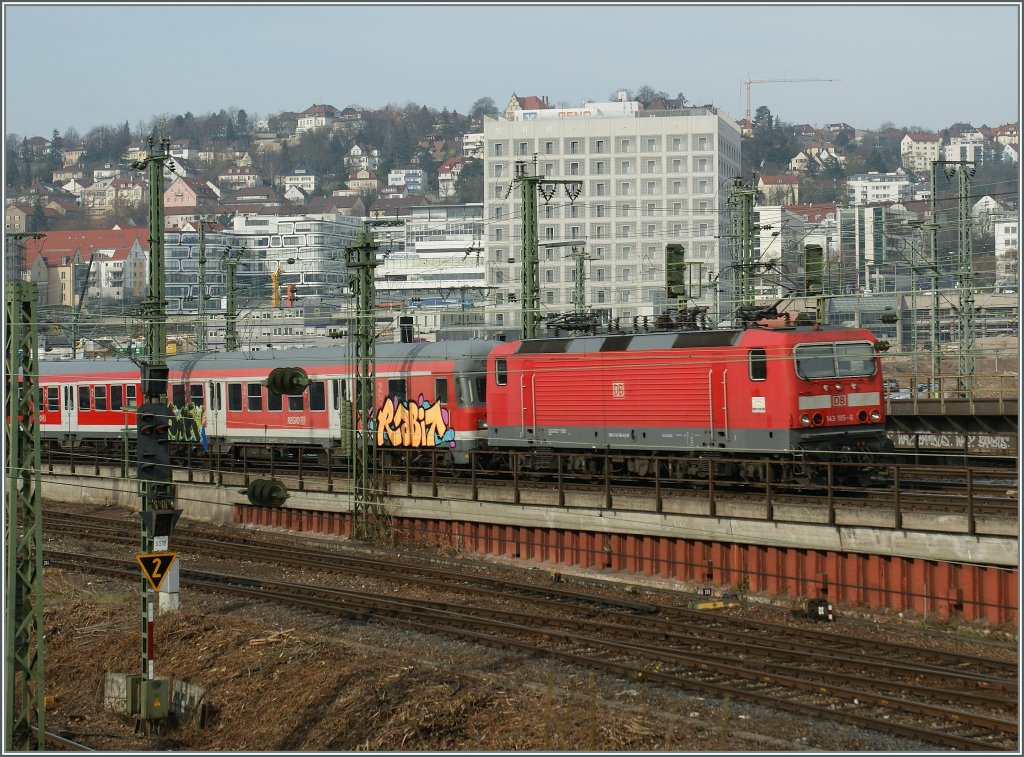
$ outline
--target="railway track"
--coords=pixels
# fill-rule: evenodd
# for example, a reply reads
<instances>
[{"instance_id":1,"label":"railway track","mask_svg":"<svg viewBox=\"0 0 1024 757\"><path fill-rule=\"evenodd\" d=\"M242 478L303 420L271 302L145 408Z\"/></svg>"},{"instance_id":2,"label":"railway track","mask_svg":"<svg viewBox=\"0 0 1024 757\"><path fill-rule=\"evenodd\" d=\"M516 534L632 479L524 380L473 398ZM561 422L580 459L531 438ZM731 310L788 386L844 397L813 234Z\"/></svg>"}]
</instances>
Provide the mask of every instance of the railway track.
<instances>
[{"instance_id":1,"label":"railway track","mask_svg":"<svg viewBox=\"0 0 1024 757\"><path fill-rule=\"evenodd\" d=\"M180 527L175 531L175 548L238 562L249 561L356 577L379 586L377 592L182 569L182 581L197 588L234 593L349 618L377 620L558 659L668 685L906 736L953 749L1015 749L1018 664L979 655L954 654L836 633L835 624L826 632L797 626L703 613L682 607L572 590L556 585L509 581L418 561L398 560L257 540L253 536L224 529ZM137 525L99 518L47 512L44 528L46 535L117 544L138 540ZM138 578L138 567L123 559L47 551L50 566Z\"/></svg>"}]
</instances>

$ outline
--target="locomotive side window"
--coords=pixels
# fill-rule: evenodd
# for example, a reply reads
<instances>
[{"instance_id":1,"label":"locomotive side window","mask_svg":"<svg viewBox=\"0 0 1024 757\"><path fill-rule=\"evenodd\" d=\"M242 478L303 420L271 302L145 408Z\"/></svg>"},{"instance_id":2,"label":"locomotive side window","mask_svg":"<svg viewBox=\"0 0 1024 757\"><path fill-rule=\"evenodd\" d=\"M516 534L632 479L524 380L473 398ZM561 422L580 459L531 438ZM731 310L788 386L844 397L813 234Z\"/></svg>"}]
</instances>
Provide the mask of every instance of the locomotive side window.
<instances>
[{"instance_id":1,"label":"locomotive side window","mask_svg":"<svg viewBox=\"0 0 1024 757\"><path fill-rule=\"evenodd\" d=\"M272 390L268 390L268 411L279 411L283 408L282 395Z\"/></svg>"},{"instance_id":2,"label":"locomotive side window","mask_svg":"<svg viewBox=\"0 0 1024 757\"><path fill-rule=\"evenodd\" d=\"M80 386L78 389L78 404L80 410L89 410L91 406L90 395L90 387L86 386Z\"/></svg>"},{"instance_id":3,"label":"locomotive side window","mask_svg":"<svg viewBox=\"0 0 1024 757\"><path fill-rule=\"evenodd\" d=\"M230 383L228 386L228 411L242 411L242 392L241 383Z\"/></svg>"},{"instance_id":4,"label":"locomotive side window","mask_svg":"<svg viewBox=\"0 0 1024 757\"><path fill-rule=\"evenodd\" d=\"M124 388L120 385L112 385L110 388L110 409L113 411L121 410L123 407L123 394Z\"/></svg>"},{"instance_id":5,"label":"locomotive side window","mask_svg":"<svg viewBox=\"0 0 1024 757\"><path fill-rule=\"evenodd\" d=\"M47 387L47 398L46 407L48 411L55 411L59 410L59 391L58 387Z\"/></svg>"},{"instance_id":6,"label":"locomotive side window","mask_svg":"<svg viewBox=\"0 0 1024 757\"><path fill-rule=\"evenodd\" d=\"M308 390L309 392L309 403L311 411L322 411L326 409L325 382L321 381L310 382Z\"/></svg>"},{"instance_id":7,"label":"locomotive side window","mask_svg":"<svg viewBox=\"0 0 1024 757\"><path fill-rule=\"evenodd\" d=\"M502 386L507 385L507 361L504 359L497 359L495 363L495 368L496 384Z\"/></svg>"},{"instance_id":8,"label":"locomotive side window","mask_svg":"<svg viewBox=\"0 0 1024 757\"><path fill-rule=\"evenodd\" d=\"M95 410L100 411L105 411L107 408L107 387L103 386L97 385L94 390Z\"/></svg>"},{"instance_id":9,"label":"locomotive side window","mask_svg":"<svg viewBox=\"0 0 1024 757\"><path fill-rule=\"evenodd\" d=\"M449 403L448 392L448 378L435 378L434 387L434 403Z\"/></svg>"},{"instance_id":10,"label":"locomotive side window","mask_svg":"<svg viewBox=\"0 0 1024 757\"><path fill-rule=\"evenodd\" d=\"M752 349L748 351L749 374L751 381L763 381L767 379L767 359L765 349Z\"/></svg>"},{"instance_id":11,"label":"locomotive side window","mask_svg":"<svg viewBox=\"0 0 1024 757\"><path fill-rule=\"evenodd\" d=\"M262 398L262 385L258 383L247 383L247 408L251 411L262 411L263 407Z\"/></svg>"},{"instance_id":12,"label":"locomotive side window","mask_svg":"<svg viewBox=\"0 0 1024 757\"><path fill-rule=\"evenodd\" d=\"M397 402L405 402L407 399L407 394L406 379L388 379L388 396L390 397L397 398Z\"/></svg>"}]
</instances>

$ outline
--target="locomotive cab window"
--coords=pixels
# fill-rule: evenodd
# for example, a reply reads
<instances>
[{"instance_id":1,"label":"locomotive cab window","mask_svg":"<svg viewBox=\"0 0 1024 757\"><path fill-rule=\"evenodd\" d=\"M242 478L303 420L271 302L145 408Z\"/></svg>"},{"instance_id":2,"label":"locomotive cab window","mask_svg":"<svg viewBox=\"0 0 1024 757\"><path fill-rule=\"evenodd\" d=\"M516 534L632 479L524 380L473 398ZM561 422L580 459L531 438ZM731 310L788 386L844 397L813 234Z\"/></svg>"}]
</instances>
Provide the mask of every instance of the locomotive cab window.
<instances>
[{"instance_id":1,"label":"locomotive cab window","mask_svg":"<svg viewBox=\"0 0 1024 757\"><path fill-rule=\"evenodd\" d=\"M497 359L495 363L495 368L496 384L502 386L507 385L507 361L504 359Z\"/></svg>"},{"instance_id":2,"label":"locomotive cab window","mask_svg":"<svg viewBox=\"0 0 1024 757\"><path fill-rule=\"evenodd\" d=\"M90 393L90 387L86 386L80 386L78 389L78 405L80 410L88 410L91 408Z\"/></svg>"},{"instance_id":3,"label":"locomotive cab window","mask_svg":"<svg viewBox=\"0 0 1024 757\"><path fill-rule=\"evenodd\" d=\"M767 379L767 358L765 349L750 349L748 353L749 372L749 376L752 381L763 381Z\"/></svg>"},{"instance_id":4,"label":"locomotive cab window","mask_svg":"<svg viewBox=\"0 0 1024 757\"><path fill-rule=\"evenodd\" d=\"M228 411L242 411L242 387L241 383L230 383L228 386Z\"/></svg>"},{"instance_id":5,"label":"locomotive cab window","mask_svg":"<svg viewBox=\"0 0 1024 757\"><path fill-rule=\"evenodd\" d=\"M838 344L831 343L799 345L794 348L795 367L798 377L805 379L810 379L871 376L875 374L874 347L868 342L853 342Z\"/></svg>"},{"instance_id":6,"label":"locomotive cab window","mask_svg":"<svg viewBox=\"0 0 1024 757\"><path fill-rule=\"evenodd\" d=\"M836 347L836 352L838 371L838 375L844 377L871 376L875 374L876 366L874 348L868 343L838 343Z\"/></svg>"}]
</instances>

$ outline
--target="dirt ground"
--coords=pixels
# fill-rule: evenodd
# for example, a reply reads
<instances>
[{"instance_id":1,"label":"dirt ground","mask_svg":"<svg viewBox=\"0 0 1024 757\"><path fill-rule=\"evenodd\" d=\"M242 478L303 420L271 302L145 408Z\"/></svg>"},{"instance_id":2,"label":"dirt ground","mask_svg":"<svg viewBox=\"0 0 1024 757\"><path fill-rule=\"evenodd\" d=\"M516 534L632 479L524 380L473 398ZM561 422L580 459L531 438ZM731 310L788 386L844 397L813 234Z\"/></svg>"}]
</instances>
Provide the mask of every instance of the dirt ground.
<instances>
[{"instance_id":1,"label":"dirt ground","mask_svg":"<svg viewBox=\"0 0 1024 757\"><path fill-rule=\"evenodd\" d=\"M483 647L378 623L358 623L255 602L182 589L181 610L156 617L155 629L156 675L189 681L207 690L204 722L169 723L160 735L135 735L133 719L103 709L103 683L106 672L141 673L141 625L138 583L71 573L51 573L44 578L46 694L56 698L47 716L47 729L101 751L324 751L328 752L547 751L701 752L706 751L919 751L921 745L855 729L664 688L491 647Z\"/></svg>"}]
</instances>

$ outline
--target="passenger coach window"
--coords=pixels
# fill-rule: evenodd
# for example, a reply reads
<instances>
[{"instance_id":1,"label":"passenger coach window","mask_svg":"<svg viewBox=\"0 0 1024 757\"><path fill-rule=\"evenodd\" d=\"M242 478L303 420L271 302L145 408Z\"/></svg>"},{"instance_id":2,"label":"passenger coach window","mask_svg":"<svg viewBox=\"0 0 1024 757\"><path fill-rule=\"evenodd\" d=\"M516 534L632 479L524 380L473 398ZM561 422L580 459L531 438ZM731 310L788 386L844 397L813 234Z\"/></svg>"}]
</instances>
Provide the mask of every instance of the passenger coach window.
<instances>
[{"instance_id":1,"label":"passenger coach window","mask_svg":"<svg viewBox=\"0 0 1024 757\"><path fill-rule=\"evenodd\" d=\"M323 381L316 381L309 384L308 393L309 391L309 402L311 411L322 411L326 409L325 384Z\"/></svg>"},{"instance_id":2,"label":"passenger coach window","mask_svg":"<svg viewBox=\"0 0 1024 757\"><path fill-rule=\"evenodd\" d=\"M203 395L203 388L201 384L194 384L189 387L190 402L198 406L202 406L204 398Z\"/></svg>"},{"instance_id":3,"label":"passenger coach window","mask_svg":"<svg viewBox=\"0 0 1024 757\"><path fill-rule=\"evenodd\" d=\"M304 401L305 395L301 394L299 395L288 395L288 411L304 411Z\"/></svg>"},{"instance_id":4,"label":"passenger coach window","mask_svg":"<svg viewBox=\"0 0 1024 757\"><path fill-rule=\"evenodd\" d=\"M136 385L128 385L125 387L126 393L126 403L127 407L132 408L136 407L137 403L136 398Z\"/></svg>"},{"instance_id":5,"label":"passenger coach window","mask_svg":"<svg viewBox=\"0 0 1024 757\"><path fill-rule=\"evenodd\" d=\"M59 411L59 391L58 387L47 387L47 402L46 406L48 411Z\"/></svg>"},{"instance_id":6,"label":"passenger coach window","mask_svg":"<svg viewBox=\"0 0 1024 757\"><path fill-rule=\"evenodd\" d=\"M497 384L502 386L507 384L507 361L504 359L497 359L495 364L496 382Z\"/></svg>"},{"instance_id":7,"label":"passenger coach window","mask_svg":"<svg viewBox=\"0 0 1024 757\"><path fill-rule=\"evenodd\" d=\"M95 410L100 411L105 411L107 408L107 386L95 386Z\"/></svg>"},{"instance_id":8,"label":"passenger coach window","mask_svg":"<svg viewBox=\"0 0 1024 757\"><path fill-rule=\"evenodd\" d=\"M407 400L407 396L406 379L388 379L388 397L397 397L398 402L403 402Z\"/></svg>"},{"instance_id":9,"label":"passenger coach window","mask_svg":"<svg viewBox=\"0 0 1024 757\"><path fill-rule=\"evenodd\" d=\"M185 394L184 386L179 384L172 387L172 404L178 407L184 406L185 402L184 400Z\"/></svg>"},{"instance_id":10,"label":"passenger coach window","mask_svg":"<svg viewBox=\"0 0 1024 757\"><path fill-rule=\"evenodd\" d=\"M283 408L282 395L272 390L268 390L268 411L279 411Z\"/></svg>"},{"instance_id":11,"label":"passenger coach window","mask_svg":"<svg viewBox=\"0 0 1024 757\"><path fill-rule=\"evenodd\" d=\"M110 409L113 411L121 410L123 407L123 387L119 385L112 385L110 388Z\"/></svg>"},{"instance_id":12,"label":"passenger coach window","mask_svg":"<svg viewBox=\"0 0 1024 757\"><path fill-rule=\"evenodd\" d=\"M86 386L80 386L78 393L78 404L80 410L89 410L91 406L90 397L90 388Z\"/></svg>"},{"instance_id":13,"label":"passenger coach window","mask_svg":"<svg viewBox=\"0 0 1024 757\"><path fill-rule=\"evenodd\" d=\"M339 409L340 398L339 394L340 388L340 382L336 379L331 380L331 385L333 397L332 402L332 406L335 411Z\"/></svg>"},{"instance_id":14,"label":"passenger coach window","mask_svg":"<svg viewBox=\"0 0 1024 757\"><path fill-rule=\"evenodd\" d=\"M242 389L240 383L232 383L228 385L228 411L242 411Z\"/></svg>"},{"instance_id":15,"label":"passenger coach window","mask_svg":"<svg viewBox=\"0 0 1024 757\"><path fill-rule=\"evenodd\" d=\"M448 393L448 382L447 378L435 378L434 395L434 402L447 403L449 402Z\"/></svg>"},{"instance_id":16,"label":"passenger coach window","mask_svg":"<svg viewBox=\"0 0 1024 757\"><path fill-rule=\"evenodd\" d=\"M754 381L764 381L767 377L767 361L765 349L751 349L748 354L750 379Z\"/></svg>"},{"instance_id":17,"label":"passenger coach window","mask_svg":"<svg viewBox=\"0 0 1024 757\"><path fill-rule=\"evenodd\" d=\"M248 383L247 388L248 410L253 411L262 411L262 385L258 383Z\"/></svg>"}]
</instances>

